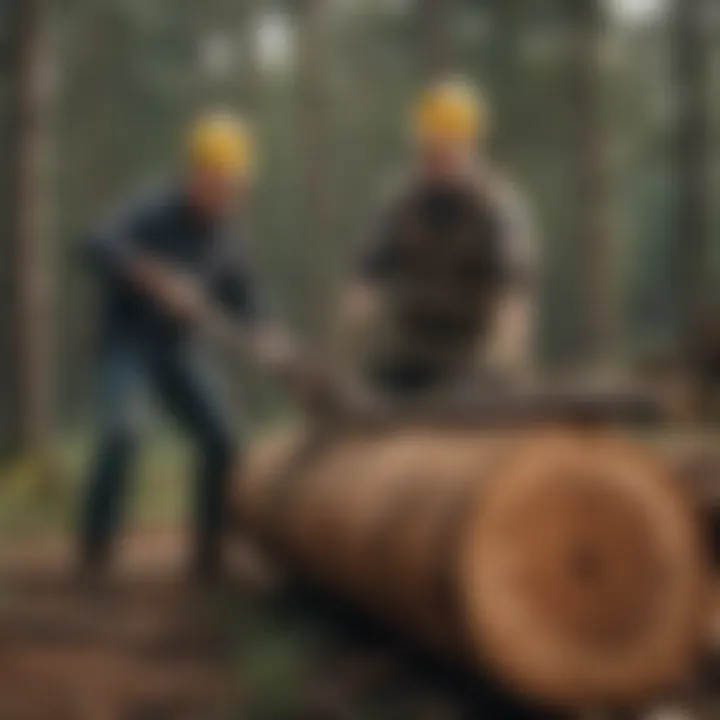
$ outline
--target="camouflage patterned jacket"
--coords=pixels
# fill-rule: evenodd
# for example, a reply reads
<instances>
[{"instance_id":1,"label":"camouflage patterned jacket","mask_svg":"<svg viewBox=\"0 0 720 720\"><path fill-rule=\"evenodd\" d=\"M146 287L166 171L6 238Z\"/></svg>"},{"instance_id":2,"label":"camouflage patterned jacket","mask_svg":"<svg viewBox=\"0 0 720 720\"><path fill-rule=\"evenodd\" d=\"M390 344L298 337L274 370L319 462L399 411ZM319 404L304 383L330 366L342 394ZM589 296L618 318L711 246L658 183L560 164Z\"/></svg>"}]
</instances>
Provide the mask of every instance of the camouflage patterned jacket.
<instances>
[{"instance_id":1,"label":"camouflage patterned jacket","mask_svg":"<svg viewBox=\"0 0 720 720\"><path fill-rule=\"evenodd\" d=\"M507 297L524 297L528 314L533 306L536 253L526 206L513 186L497 177L488 175L460 184L440 185L419 181L405 183L380 212L369 247L365 248L359 267L360 281L377 289L381 295L381 310L369 331L362 354L366 371L382 383L406 380L409 385L428 386L465 376L477 366L478 356L488 363L494 346L504 341L495 336L503 333L502 307ZM515 350L528 355L528 347Z\"/></svg>"}]
</instances>

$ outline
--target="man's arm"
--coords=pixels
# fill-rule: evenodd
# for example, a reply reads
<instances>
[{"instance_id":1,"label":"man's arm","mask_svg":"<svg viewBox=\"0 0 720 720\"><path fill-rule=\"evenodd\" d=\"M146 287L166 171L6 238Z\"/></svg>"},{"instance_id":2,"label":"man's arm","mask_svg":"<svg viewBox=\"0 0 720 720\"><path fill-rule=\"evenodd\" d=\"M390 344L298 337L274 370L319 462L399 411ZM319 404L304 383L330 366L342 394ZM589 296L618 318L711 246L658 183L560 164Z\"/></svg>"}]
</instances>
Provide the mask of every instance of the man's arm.
<instances>
[{"instance_id":1,"label":"man's arm","mask_svg":"<svg viewBox=\"0 0 720 720\"><path fill-rule=\"evenodd\" d=\"M245 262L235 255L231 255L228 251L221 259L213 281L212 293L215 299L228 314L250 326L261 324L265 318L265 314L262 310L259 295L255 281Z\"/></svg>"},{"instance_id":2,"label":"man's arm","mask_svg":"<svg viewBox=\"0 0 720 720\"><path fill-rule=\"evenodd\" d=\"M123 212L106 223L100 228L93 231L82 245L82 257L90 268L104 277L122 281L127 280L126 273L127 266L132 257L137 253L139 241L138 233L144 223L144 213L142 216L140 209L132 208Z\"/></svg>"},{"instance_id":3,"label":"man's arm","mask_svg":"<svg viewBox=\"0 0 720 720\"><path fill-rule=\"evenodd\" d=\"M299 362L300 351L289 330L266 312L253 276L248 267L248 263L240 257L240 253L226 249L224 256L220 260L212 288L214 298L225 312L245 326L248 351L253 359L266 370L282 376L289 372L289 368Z\"/></svg>"},{"instance_id":4,"label":"man's arm","mask_svg":"<svg viewBox=\"0 0 720 720\"><path fill-rule=\"evenodd\" d=\"M367 238L350 280L343 293L340 305L339 328L344 354L355 355L349 349L360 344L377 317L380 303L381 285L397 272L401 264L400 252L394 237L391 204L386 202L384 207L378 213L367 234Z\"/></svg>"},{"instance_id":5,"label":"man's arm","mask_svg":"<svg viewBox=\"0 0 720 720\"><path fill-rule=\"evenodd\" d=\"M153 257L153 253L144 246L143 239L153 219L153 207L142 205L131 208L112 220L103 228L91 236L84 248L85 256L91 268L105 278L117 283L124 283L155 301L166 312L180 318L189 319L200 311L201 295L195 283L181 273L168 267L166 263Z\"/></svg>"},{"instance_id":6,"label":"man's arm","mask_svg":"<svg viewBox=\"0 0 720 720\"><path fill-rule=\"evenodd\" d=\"M129 282L154 301L167 313L183 321L199 322L206 311L206 299L194 279L175 269L169 269L165 263L139 253L128 260L125 270Z\"/></svg>"},{"instance_id":7,"label":"man's arm","mask_svg":"<svg viewBox=\"0 0 720 720\"><path fill-rule=\"evenodd\" d=\"M326 359L304 347L293 335L287 327L269 314L261 303L253 279L244 262L226 258L216 277L213 289L216 301L231 317L229 322L217 313L210 313L208 325L213 326L225 340L239 339L243 351L264 370L279 380L304 407L311 411L329 412L342 407L344 394L343 384L338 382ZM234 320L238 320L245 325L245 332L238 334Z\"/></svg>"},{"instance_id":8,"label":"man's arm","mask_svg":"<svg viewBox=\"0 0 720 720\"><path fill-rule=\"evenodd\" d=\"M502 257L501 262L501 290L492 324L491 332L483 354L485 362L502 373L514 376L528 375L532 370L534 359L534 340L537 310L538 247L535 223L528 203L515 186L505 184L498 190L497 199L501 222Z\"/></svg>"}]
</instances>

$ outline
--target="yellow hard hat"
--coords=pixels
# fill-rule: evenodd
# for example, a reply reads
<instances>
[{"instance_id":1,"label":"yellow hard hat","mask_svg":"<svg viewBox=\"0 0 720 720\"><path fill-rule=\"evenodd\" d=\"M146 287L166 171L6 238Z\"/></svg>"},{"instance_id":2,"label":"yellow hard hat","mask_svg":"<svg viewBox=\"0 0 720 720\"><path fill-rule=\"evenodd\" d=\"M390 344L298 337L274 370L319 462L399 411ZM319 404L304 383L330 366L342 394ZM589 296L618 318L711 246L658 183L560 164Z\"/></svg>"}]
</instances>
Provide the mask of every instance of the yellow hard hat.
<instances>
[{"instance_id":1,"label":"yellow hard hat","mask_svg":"<svg viewBox=\"0 0 720 720\"><path fill-rule=\"evenodd\" d=\"M434 83L421 94L413 115L413 129L416 140L422 144L434 142L472 143L484 139L487 134L489 122L487 104L481 92L470 83L464 80L453 79Z\"/></svg>"},{"instance_id":2,"label":"yellow hard hat","mask_svg":"<svg viewBox=\"0 0 720 720\"><path fill-rule=\"evenodd\" d=\"M205 168L231 175L245 176L251 174L254 169L254 149L251 134L245 123L239 118L227 113L212 113L203 116L195 122L189 131L187 153L191 166Z\"/></svg>"}]
</instances>

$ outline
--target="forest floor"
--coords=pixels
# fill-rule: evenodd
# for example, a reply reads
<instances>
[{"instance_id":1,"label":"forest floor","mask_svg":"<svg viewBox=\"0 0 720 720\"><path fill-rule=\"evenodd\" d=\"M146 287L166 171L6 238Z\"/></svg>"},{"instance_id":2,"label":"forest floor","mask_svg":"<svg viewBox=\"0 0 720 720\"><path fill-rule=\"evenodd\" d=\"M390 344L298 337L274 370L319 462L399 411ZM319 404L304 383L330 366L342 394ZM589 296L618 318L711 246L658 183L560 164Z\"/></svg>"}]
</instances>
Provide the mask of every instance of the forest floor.
<instances>
[{"instance_id":1,"label":"forest floor","mask_svg":"<svg viewBox=\"0 0 720 720\"><path fill-rule=\"evenodd\" d=\"M178 582L168 572L178 554L178 544L174 536L137 536L127 543L122 571L108 588L101 590L83 586L74 579L72 555L67 544L55 539L26 543L0 553L0 718L38 720L98 720L116 718L194 718L219 693L222 674L213 629L203 621L207 614L194 609L187 593L179 592Z\"/></svg>"},{"instance_id":2,"label":"forest floor","mask_svg":"<svg viewBox=\"0 0 720 720\"><path fill-rule=\"evenodd\" d=\"M121 546L120 560L107 586L95 587L77 582L69 543L51 537L0 550L0 720L330 720L469 720L476 717L507 720L512 716L494 712L482 688L412 652L382 632L305 589L279 581L248 549L240 548L233 559L233 583L212 589L199 589L183 577L185 546L181 535L167 531L133 533ZM668 716L701 720L720 717L720 701L703 697L694 714Z\"/></svg>"},{"instance_id":3,"label":"forest floor","mask_svg":"<svg viewBox=\"0 0 720 720\"><path fill-rule=\"evenodd\" d=\"M236 718L244 720L447 720L476 717L477 697L470 698L469 686L427 660L404 651L399 643L306 590L279 583L247 551L236 552L232 585L210 590L196 588L183 578L184 543L178 534L164 531L135 533L122 544L120 562L107 587L89 587L75 579L70 543L53 538L32 541L0 550L0 720L203 720L211 718Z\"/></svg>"}]
</instances>

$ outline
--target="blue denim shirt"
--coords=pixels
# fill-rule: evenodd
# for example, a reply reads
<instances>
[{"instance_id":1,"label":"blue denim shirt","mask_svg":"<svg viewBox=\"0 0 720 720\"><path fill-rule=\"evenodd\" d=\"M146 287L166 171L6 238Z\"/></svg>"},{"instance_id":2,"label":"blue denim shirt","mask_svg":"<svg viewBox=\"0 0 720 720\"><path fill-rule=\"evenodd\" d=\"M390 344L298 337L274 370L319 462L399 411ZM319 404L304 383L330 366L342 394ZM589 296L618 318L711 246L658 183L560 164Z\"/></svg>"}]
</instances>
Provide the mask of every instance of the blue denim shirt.
<instances>
[{"instance_id":1,"label":"blue denim shirt","mask_svg":"<svg viewBox=\"0 0 720 720\"><path fill-rule=\"evenodd\" d=\"M167 314L157 303L134 286L123 271L135 253L162 262L192 277L229 312L248 323L258 319L259 310L255 289L242 255L239 239L223 221L215 221L202 216L192 206L181 189L172 187L163 189L149 197L131 203L101 228L91 234L84 246L85 254L100 281L101 317L101 335L106 341L126 334L160 344L175 343L189 331L181 322Z\"/></svg>"}]
</instances>

